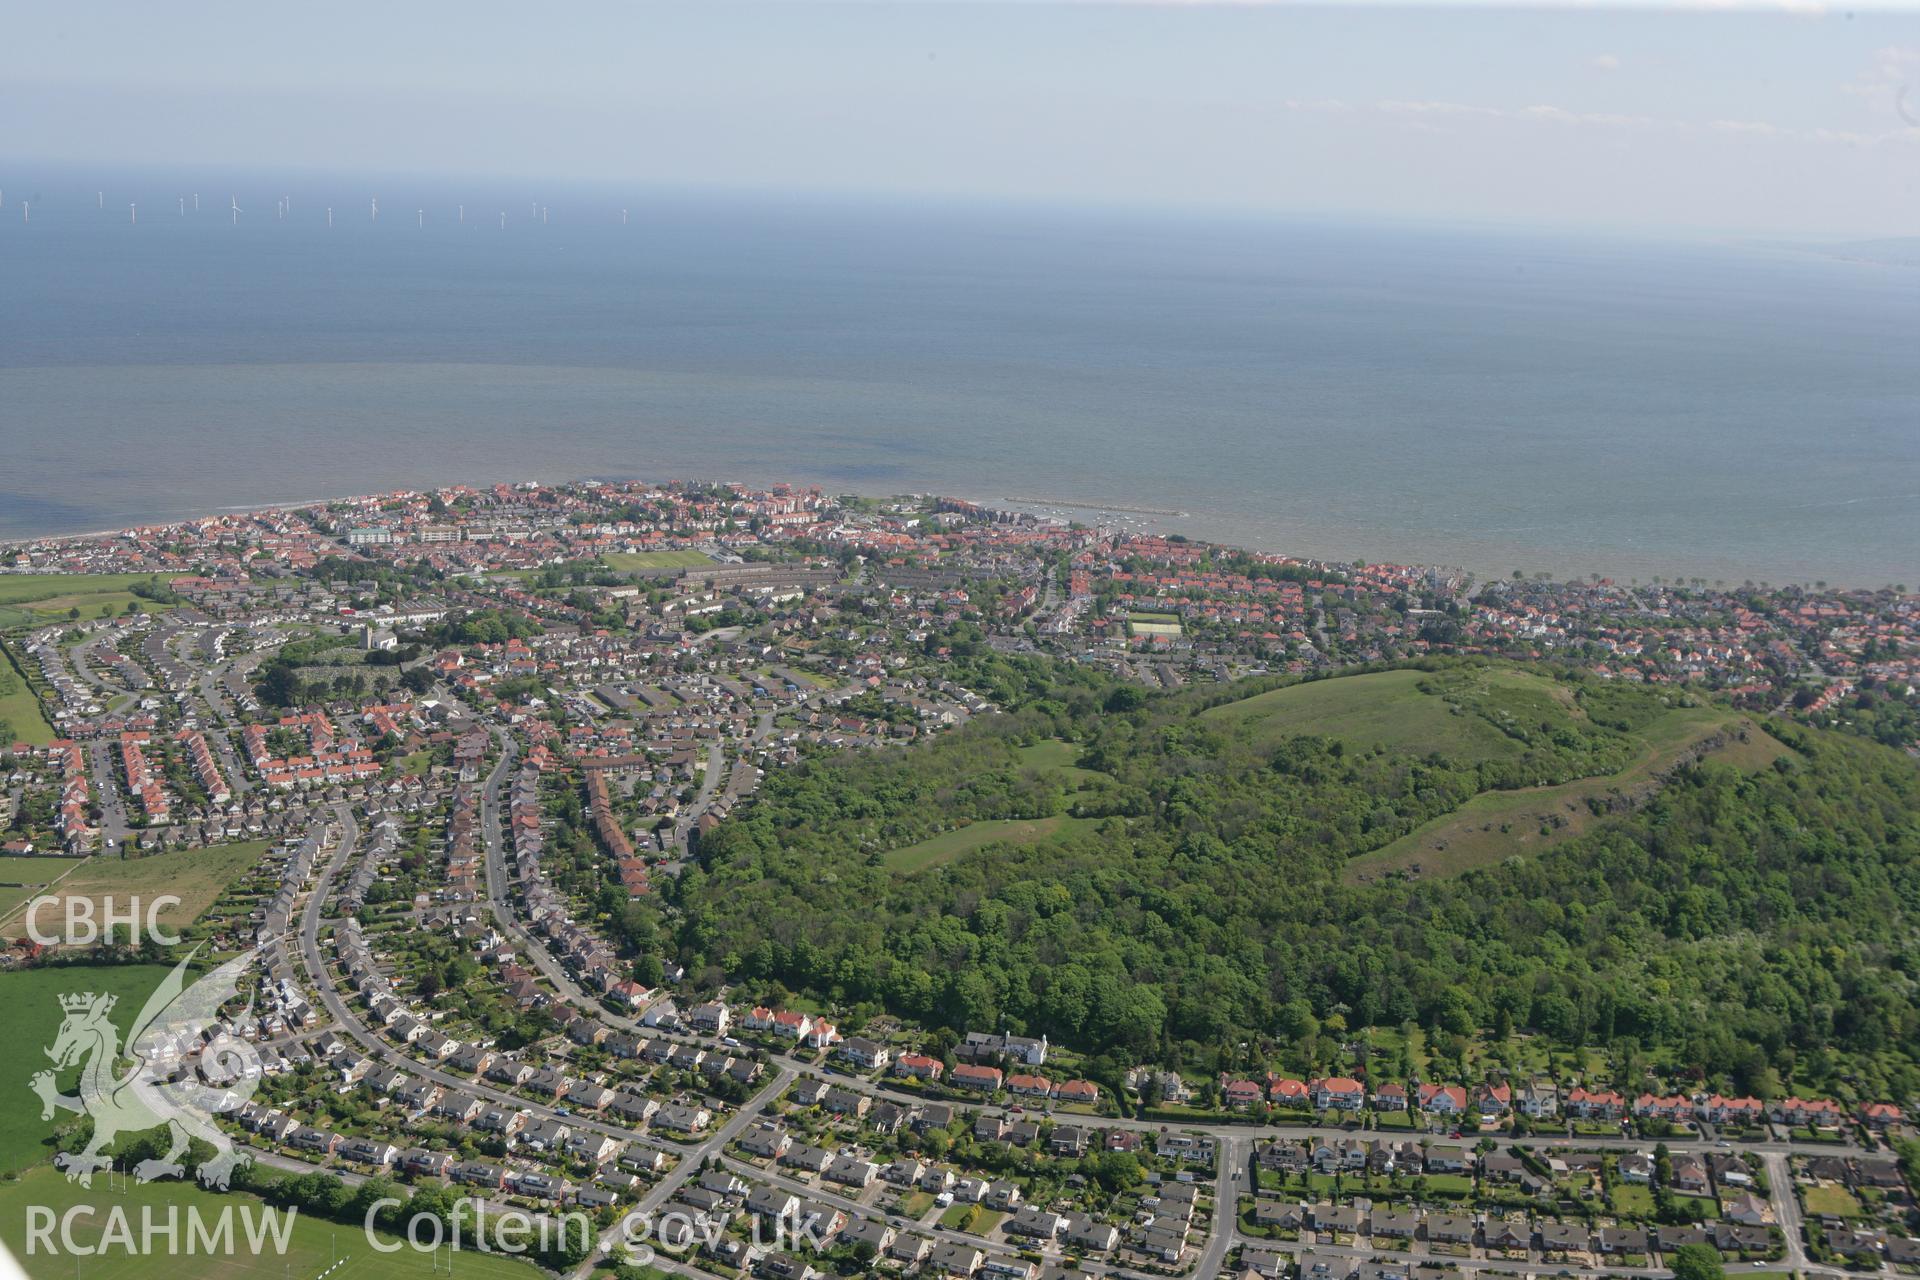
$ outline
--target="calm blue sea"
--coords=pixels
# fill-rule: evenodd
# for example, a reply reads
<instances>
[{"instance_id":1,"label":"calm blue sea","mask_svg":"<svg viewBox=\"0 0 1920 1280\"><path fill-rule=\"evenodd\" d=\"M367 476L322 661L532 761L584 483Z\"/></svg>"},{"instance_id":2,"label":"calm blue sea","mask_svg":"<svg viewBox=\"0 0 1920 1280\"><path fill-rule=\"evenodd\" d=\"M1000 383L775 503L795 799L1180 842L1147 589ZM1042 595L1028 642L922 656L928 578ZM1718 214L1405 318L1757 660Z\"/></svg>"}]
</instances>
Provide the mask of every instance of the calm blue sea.
<instances>
[{"instance_id":1,"label":"calm blue sea","mask_svg":"<svg viewBox=\"0 0 1920 1280\"><path fill-rule=\"evenodd\" d=\"M1592 239L1501 232L601 191L414 187L388 180L128 177L95 181L68 175L7 177L0 223L0 537L100 529L245 506L439 482L596 476L814 481L856 492L935 490L991 500L1028 495L1186 510L1162 528L1295 553L1581 574L1920 583L1920 271L1759 244Z\"/></svg>"}]
</instances>

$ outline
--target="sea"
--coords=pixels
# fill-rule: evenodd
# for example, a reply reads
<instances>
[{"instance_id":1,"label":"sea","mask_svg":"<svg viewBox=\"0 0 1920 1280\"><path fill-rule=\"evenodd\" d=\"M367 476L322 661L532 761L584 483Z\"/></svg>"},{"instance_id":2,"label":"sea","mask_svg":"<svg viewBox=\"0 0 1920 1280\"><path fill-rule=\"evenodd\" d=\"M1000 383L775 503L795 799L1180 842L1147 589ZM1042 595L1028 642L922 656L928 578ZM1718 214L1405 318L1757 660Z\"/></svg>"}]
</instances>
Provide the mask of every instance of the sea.
<instances>
[{"instance_id":1,"label":"sea","mask_svg":"<svg viewBox=\"0 0 1920 1280\"><path fill-rule=\"evenodd\" d=\"M1108 521L1304 556L1449 565L1477 573L1920 585L1920 267L1835 246L1704 235L1673 239L1494 227L776 195L302 175L0 173L0 540L124 527L271 504L446 483L613 478L791 481L869 495L932 491L1087 520Z\"/></svg>"}]
</instances>

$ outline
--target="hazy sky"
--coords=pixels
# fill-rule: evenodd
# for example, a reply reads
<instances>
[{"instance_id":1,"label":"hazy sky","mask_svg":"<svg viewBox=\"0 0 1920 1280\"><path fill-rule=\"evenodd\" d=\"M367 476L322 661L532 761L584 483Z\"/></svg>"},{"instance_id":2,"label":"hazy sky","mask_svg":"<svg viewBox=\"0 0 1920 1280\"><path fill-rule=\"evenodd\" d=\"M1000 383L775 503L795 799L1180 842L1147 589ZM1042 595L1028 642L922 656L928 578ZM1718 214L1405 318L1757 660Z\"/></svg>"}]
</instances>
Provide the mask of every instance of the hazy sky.
<instances>
[{"instance_id":1,"label":"hazy sky","mask_svg":"<svg viewBox=\"0 0 1920 1280\"><path fill-rule=\"evenodd\" d=\"M480 0L280 5L94 0L87 4L13 6L0 47L0 186L8 165L274 166L1137 204L1166 202L1248 209L1857 234L1906 234L1920 226L1920 109L1920 16L1882 10L1777 13L1628 10L1048 4L499 4Z\"/></svg>"}]
</instances>

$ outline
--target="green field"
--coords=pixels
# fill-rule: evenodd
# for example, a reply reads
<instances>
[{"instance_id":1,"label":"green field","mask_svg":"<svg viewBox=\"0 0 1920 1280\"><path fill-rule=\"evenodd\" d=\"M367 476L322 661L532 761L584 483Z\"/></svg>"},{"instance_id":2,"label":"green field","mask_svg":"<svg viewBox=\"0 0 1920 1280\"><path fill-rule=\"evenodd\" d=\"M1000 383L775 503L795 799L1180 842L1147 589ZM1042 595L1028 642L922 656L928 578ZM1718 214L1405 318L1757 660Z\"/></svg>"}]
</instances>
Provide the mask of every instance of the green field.
<instances>
[{"instance_id":1,"label":"green field","mask_svg":"<svg viewBox=\"0 0 1920 1280\"><path fill-rule=\"evenodd\" d=\"M696 550L669 550L663 551L603 554L599 559L608 567L618 571L697 568L707 567L715 563L710 556Z\"/></svg>"},{"instance_id":2,"label":"green field","mask_svg":"<svg viewBox=\"0 0 1920 1280\"><path fill-rule=\"evenodd\" d=\"M905 874L921 871L993 843L1031 844L1089 825L1088 820L1056 816L1040 819L1002 819L978 821L888 852L881 859L890 871Z\"/></svg>"},{"instance_id":3,"label":"green field","mask_svg":"<svg viewBox=\"0 0 1920 1280\"><path fill-rule=\"evenodd\" d=\"M86 862L85 858L49 857L0 858L0 919L4 919L19 906L41 891L52 881Z\"/></svg>"},{"instance_id":4,"label":"green field","mask_svg":"<svg viewBox=\"0 0 1920 1280\"><path fill-rule=\"evenodd\" d=\"M55 1120L42 1122L38 1103L28 1089L31 1076L48 1065L43 1051L54 1039L62 1018L59 996L92 990L119 997L110 1017L124 1036L145 999L169 969L155 965L89 967L77 966L32 969L0 973L0 1010L4 1010L4 1036L0 1036L0 1090L10 1101L0 1109L0 1174L31 1166L51 1154L43 1144L58 1122L73 1120L71 1113L57 1112ZM60 1077L62 1092L71 1092L78 1074L78 1067ZM18 1228L17 1213L3 1225Z\"/></svg>"},{"instance_id":5,"label":"green field","mask_svg":"<svg viewBox=\"0 0 1920 1280\"><path fill-rule=\"evenodd\" d=\"M1516 854L1536 854L1579 836L1600 821L1607 806L1618 799L1630 802L1651 793L1660 774L1705 740L1724 732L1729 741L1704 757L1750 771L1790 752L1747 718L1720 706L1670 710L1631 735L1640 745L1640 757L1622 772L1545 787L1481 793L1453 812L1433 820L1379 850L1352 859L1344 871L1350 883L1396 872L1417 872L1420 876L1451 875ZM1748 737L1742 742L1736 735L1743 727ZM1598 814L1589 801L1604 807Z\"/></svg>"},{"instance_id":6,"label":"green field","mask_svg":"<svg viewBox=\"0 0 1920 1280\"><path fill-rule=\"evenodd\" d=\"M38 746L54 741L58 734L45 717L42 705L23 681L8 667L0 666L0 722L6 725L5 737L7 742L22 741Z\"/></svg>"},{"instance_id":7,"label":"green field","mask_svg":"<svg viewBox=\"0 0 1920 1280\"><path fill-rule=\"evenodd\" d=\"M138 573L110 574L0 574L0 629L36 625L65 616L75 608L83 618L95 618L104 604L117 614L136 598L128 588L154 579L155 575ZM151 611L169 607L142 600L143 607Z\"/></svg>"},{"instance_id":8,"label":"green field","mask_svg":"<svg viewBox=\"0 0 1920 1280\"><path fill-rule=\"evenodd\" d=\"M1327 736L1364 748L1383 746L1423 755L1438 753L1464 763L1519 755L1524 747L1481 716L1459 710L1449 699L1423 691L1420 685L1432 682L1429 673L1407 669L1320 680L1289 686L1209 709L1202 718L1248 725L1256 742L1264 747L1298 735ZM1561 705L1548 713L1560 715L1576 714L1550 679L1509 670L1492 669L1477 673L1488 695L1549 699Z\"/></svg>"},{"instance_id":9,"label":"green field","mask_svg":"<svg viewBox=\"0 0 1920 1280\"><path fill-rule=\"evenodd\" d=\"M443 1249L436 1265L432 1255L408 1247L390 1254L373 1250L361 1227L296 1215L287 1234L287 1251L279 1253L270 1237L262 1253L251 1253L242 1212L269 1208L255 1196L213 1193L192 1185L170 1181L106 1190L102 1180L89 1190L70 1184L54 1170L37 1170L16 1182L0 1184L0 1236L34 1280L64 1280L77 1274L84 1280L274 1280L290 1276L313 1280L341 1255L349 1259L330 1275L341 1280L384 1280L444 1273L449 1263ZM182 1246L177 1256L142 1256L113 1248L102 1256L78 1258L41 1251L30 1257L25 1252L29 1206L46 1206L59 1215L74 1205L98 1205L98 1213L74 1219L73 1242L84 1246L99 1240L112 1207L122 1206L138 1240L143 1207L153 1206L155 1221L164 1222L168 1206L180 1208L180 1240L185 1240L189 1206L211 1226L223 1207L235 1209L233 1252L191 1254ZM536 1280L541 1274L530 1263L500 1255L462 1251L455 1264L459 1274L479 1280ZM380 1233L383 1244L395 1237Z\"/></svg>"},{"instance_id":10,"label":"green field","mask_svg":"<svg viewBox=\"0 0 1920 1280\"><path fill-rule=\"evenodd\" d=\"M53 893L58 899L91 897L99 910L105 898L112 897L120 909L125 910L129 898L151 899L168 893L181 899L179 905L160 912L159 922L175 927L190 923L209 908L228 884L257 866L271 841L249 841L231 844L156 854L140 858L96 857L62 881ZM49 921L65 915L61 907L49 906L42 918Z\"/></svg>"}]
</instances>

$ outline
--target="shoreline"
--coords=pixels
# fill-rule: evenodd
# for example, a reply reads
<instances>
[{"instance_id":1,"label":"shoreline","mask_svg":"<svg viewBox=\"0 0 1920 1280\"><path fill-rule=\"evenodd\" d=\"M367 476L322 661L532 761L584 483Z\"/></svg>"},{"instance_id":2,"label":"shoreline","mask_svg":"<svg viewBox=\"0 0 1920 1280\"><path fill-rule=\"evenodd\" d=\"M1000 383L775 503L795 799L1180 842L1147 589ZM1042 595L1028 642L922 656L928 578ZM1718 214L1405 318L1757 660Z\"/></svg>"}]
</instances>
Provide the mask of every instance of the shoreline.
<instances>
[{"instance_id":1,"label":"shoreline","mask_svg":"<svg viewBox=\"0 0 1920 1280\"><path fill-rule=\"evenodd\" d=\"M950 497L988 509L1040 516L1048 508L1115 516L1121 519L1082 521L1093 525L1152 536L1184 538L1194 542L1332 566L1386 563L1466 575L1480 582L1512 580L1511 570L1474 565L1469 558L1450 564L1436 556L1410 557L1388 553L1317 553L1294 546L1266 545L1273 540L1254 535L1251 529L1202 535L1164 527L1169 520L1208 522L1205 512L1056 496L1047 498L971 496L966 486L944 491L934 488L900 489L884 495L860 493L857 487L823 480L745 476L724 480L694 477L635 477L626 478L650 484L675 482L819 485L823 490L872 498L915 492ZM500 483L592 483L609 479L603 474L555 479L522 473L511 481L450 480L283 501L263 500L79 532L44 532L0 538L0 551L48 542L108 540L133 530L161 528L228 516L300 511L387 492L427 492L461 485L478 488ZM1655 577L1667 585L1683 585L1697 580L1731 589L1750 583L1772 589L1794 586L1811 589L1817 581L1825 581L1829 590L1880 591L1892 584L1839 573L1782 574L1777 570L1766 577L1704 574L1697 562L1682 569L1564 572L1553 568L1527 569L1527 579L1560 582L1586 581L1595 575L1617 583L1652 582ZM1548 557L1516 554L1515 559L1543 560ZM15 571L0 563L0 574L12 575Z\"/></svg>"}]
</instances>

